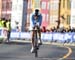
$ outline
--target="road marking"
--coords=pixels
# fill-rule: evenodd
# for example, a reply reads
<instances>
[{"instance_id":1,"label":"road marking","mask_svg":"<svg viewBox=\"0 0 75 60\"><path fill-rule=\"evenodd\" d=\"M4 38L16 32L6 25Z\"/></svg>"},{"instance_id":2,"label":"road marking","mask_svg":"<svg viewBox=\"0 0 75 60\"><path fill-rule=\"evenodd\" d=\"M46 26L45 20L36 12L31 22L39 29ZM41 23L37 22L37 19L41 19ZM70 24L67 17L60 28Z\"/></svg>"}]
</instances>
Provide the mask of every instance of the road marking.
<instances>
[{"instance_id":1,"label":"road marking","mask_svg":"<svg viewBox=\"0 0 75 60\"><path fill-rule=\"evenodd\" d=\"M65 47L68 48L68 52L69 51L65 56L64 54L63 59L68 57L72 52L72 49L69 47Z\"/></svg>"},{"instance_id":2,"label":"road marking","mask_svg":"<svg viewBox=\"0 0 75 60\"><path fill-rule=\"evenodd\" d=\"M68 49L68 53L61 58L59 59L64 59L71 55L72 51L73 50L69 47L65 47Z\"/></svg>"}]
</instances>

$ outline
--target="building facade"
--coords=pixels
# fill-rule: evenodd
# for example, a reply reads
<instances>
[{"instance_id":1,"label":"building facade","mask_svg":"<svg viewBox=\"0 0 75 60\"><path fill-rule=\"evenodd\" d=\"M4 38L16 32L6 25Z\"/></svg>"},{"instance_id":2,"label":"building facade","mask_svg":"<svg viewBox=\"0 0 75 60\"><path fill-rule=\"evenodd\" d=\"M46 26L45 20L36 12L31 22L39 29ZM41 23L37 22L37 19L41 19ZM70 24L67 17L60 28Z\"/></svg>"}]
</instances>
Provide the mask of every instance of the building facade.
<instances>
[{"instance_id":1,"label":"building facade","mask_svg":"<svg viewBox=\"0 0 75 60\"><path fill-rule=\"evenodd\" d=\"M60 24L63 24L65 28L69 28L70 25L70 17L71 17L71 1L70 0L61 0L60 4L61 3L61 6L60 6L60 17L61 19L60 19ZM63 18L61 18L61 15ZM63 18L64 18L64 19Z\"/></svg>"},{"instance_id":2,"label":"building facade","mask_svg":"<svg viewBox=\"0 0 75 60\"><path fill-rule=\"evenodd\" d=\"M66 27L70 25L70 19L71 11L70 13L71 9L71 1L69 0L23 0L24 4L23 2L24 6L23 4L23 12L25 13L22 13L23 17L22 18L22 23L20 23L24 25L21 27L24 27L26 31L27 30L28 30L29 25L30 27L30 15L36 8L40 9L41 14L42 12L43 19L42 26L44 26L48 29L55 27L57 27L58 22L57 24L56 20L57 22L59 19L60 18L60 24L62 24ZM4 0L0 0L0 17L8 19L12 18L11 17L12 11L12 6L13 8L12 3L13 0ZM59 17L63 16L65 19L63 19ZM17 2L20 0L15 0L13 1L17 1ZM60 4L60 9L59 8L59 2ZM60 11L60 12L59 14L59 9ZM25 30L23 29L22 29L23 31ZM19 6L18 4L17 6ZM21 5L20 7L22 7ZM19 13L18 15L20 15Z\"/></svg>"},{"instance_id":3,"label":"building facade","mask_svg":"<svg viewBox=\"0 0 75 60\"><path fill-rule=\"evenodd\" d=\"M49 18L50 16L50 22L49 27L52 28L57 27L57 22L55 21L58 21L59 11L59 0L50 0L50 11L49 9L50 13L49 11L50 15Z\"/></svg>"},{"instance_id":4,"label":"building facade","mask_svg":"<svg viewBox=\"0 0 75 60\"><path fill-rule=\"evenodd\" d=\"M20 0L22 1L18 0L12 0L12 7L11 20L12 24L11 22L11 28L13 29L17 29L15 30L20 29L18 30L24 32L26 29L27 17L27 10L28 4L28 0ZM18 25L18 28L15 27ZM18 24L15 23L18 22ZM13 25L15 26L12 26Z\"/></svg>"},{"instance_id":5,"label":"building facade","mask_svg":"<svg viewBox=\"0 0 75 60\"><path fill-rule=\"evenodd\" d=\"M50 3L49 5L50 1L48 0L41 0L41 5L40 9L43 17L42 26L47 27L50 22L49 21L49 17L50 13L49 15L50 7Z\"/></svg>"},{"instance_id":6,"label":"building facade","mask_svg":"<svg viewBox=\"0 0 75 60\"><path fill-rule=\"evenodd\" d=\"M33 12L37 7L39 9L42 14L43 17L42 26L44 26L48 29L52 28L57 26L57 22L56 22L58 19L58 14L59 8L58 10L59 6L58 8L59 4L59 0L32 0L32 8Z\"/></svg>"},{"instance_id":7,"label":"building facade","mask_svg":"<svg viewBox=\"0 0 75 60\"><path fill-rule=\"evenodd\" d=\"M32 0L28 0L28 4L27 11L27 15L26 26L25 25L26 29L27 30L28 30L30 25L30 15L33 11L32 4Z\"/></svg>"}]
</instances>

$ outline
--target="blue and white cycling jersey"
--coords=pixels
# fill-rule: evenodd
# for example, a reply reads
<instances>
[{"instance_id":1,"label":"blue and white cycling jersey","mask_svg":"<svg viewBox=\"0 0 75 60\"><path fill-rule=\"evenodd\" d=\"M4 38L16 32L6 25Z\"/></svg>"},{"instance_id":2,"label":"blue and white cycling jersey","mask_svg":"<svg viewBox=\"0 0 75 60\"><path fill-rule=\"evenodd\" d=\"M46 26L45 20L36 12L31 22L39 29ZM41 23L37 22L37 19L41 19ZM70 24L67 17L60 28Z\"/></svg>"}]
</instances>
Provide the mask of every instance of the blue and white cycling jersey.
<instances>
[{"instance_id":1,"label":"blue and white cycling jersey","mask_svg":"<svg viewBox=\"0 0 75 60\"><path fill-rule=\"evenodd\" d=\"M34 15L36 14L31 14L30 17L30 25L29 30L32 30L35 25L36 20L34 19ZM42 15L40 14L38 14L38 18L37 22L40 27L42 23Z\"/></svg>"}]
</instances>

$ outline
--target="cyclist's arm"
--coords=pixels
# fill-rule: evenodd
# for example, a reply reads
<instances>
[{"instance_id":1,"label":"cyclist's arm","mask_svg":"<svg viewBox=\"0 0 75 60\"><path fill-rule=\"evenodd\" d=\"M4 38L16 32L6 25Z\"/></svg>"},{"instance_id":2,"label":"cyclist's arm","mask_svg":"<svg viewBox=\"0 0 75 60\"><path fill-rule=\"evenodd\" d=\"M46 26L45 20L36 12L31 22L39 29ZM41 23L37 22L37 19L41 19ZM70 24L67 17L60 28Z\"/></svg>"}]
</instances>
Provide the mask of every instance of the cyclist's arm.
<instances>
[{"instance_id":1,"label":"cyclist's arm","mask_svg":"<svg viewBox=\"0 0 75 60\"><path fill-rule=\"evenodd\" d=\"M35 25L34 19L34 15L32 15L32 24Z\"/></svg>"},{"instance_id":2,"label":"cyclist's arm","mask_svg":"<svg viewBox=\"0 0 75 60\"><path fill-rule=\"evenodd\" d=\"M40 13L39 18L39 26L41 26L42 22L42 15Z\"/></svg>"},{"instance_id":3,"label":"cyclist's arm","mask_svg":"<svg viewBox=\"0 0 75 60\"><path fill-rule=\"evenodd\" d=\"M38 22L39 24L38 23L39 27L40 27L42 23L42 15L40 13L38 20Z\"/></svg>"}]
</instances>

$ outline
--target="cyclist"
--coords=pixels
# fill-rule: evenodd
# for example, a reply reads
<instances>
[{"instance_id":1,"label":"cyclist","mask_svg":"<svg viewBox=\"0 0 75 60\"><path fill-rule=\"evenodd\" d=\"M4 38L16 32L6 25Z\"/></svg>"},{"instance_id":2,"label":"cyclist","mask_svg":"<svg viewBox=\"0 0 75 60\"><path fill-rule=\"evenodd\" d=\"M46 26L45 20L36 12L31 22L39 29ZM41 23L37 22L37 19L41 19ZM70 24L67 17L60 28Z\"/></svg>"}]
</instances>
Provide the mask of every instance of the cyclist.
<instances>
[{"instance_id":1,"label":"cyclist","mask_svg":"<svg viewBox=\"0 0 75 60\"><path fill-rule=\"evenodd\" d=\"M33 31L35 24L36 21L38 28L39 39L40 41L39 45L42 45L41 36L41 27L40 29L42 22L42 16L39 12L39 9L35 9L35 10L34 14L31 15L30 20L30 27L32 31L32 46L31 51L33 54L34 50L34 31Z\"/></svg>"}]
</instances>

